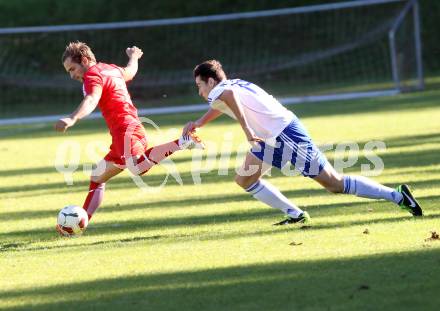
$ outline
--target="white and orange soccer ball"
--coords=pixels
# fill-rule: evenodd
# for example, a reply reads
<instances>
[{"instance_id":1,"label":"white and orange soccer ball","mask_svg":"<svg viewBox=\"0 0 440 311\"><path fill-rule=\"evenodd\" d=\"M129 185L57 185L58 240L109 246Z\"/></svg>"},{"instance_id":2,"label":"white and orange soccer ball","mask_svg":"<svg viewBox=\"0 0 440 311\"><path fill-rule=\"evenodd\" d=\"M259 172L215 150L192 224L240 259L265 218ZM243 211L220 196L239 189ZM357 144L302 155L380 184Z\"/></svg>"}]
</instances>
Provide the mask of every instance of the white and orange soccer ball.
<instances>
[{"instance_id":1,"label":"white and orange soccer ball","mask_svg":"<svg viewBox=\"0 0 440 311\"><path fill-rule=\"evenodd\" d=\"M68 205L61 210L58 215L56 229L60 234L60 235L68 237L79 235L83 233L87 227L88 223L88 216L86 211L82 208L78 206L72 205Z\"/></svg>"}]
</instances>

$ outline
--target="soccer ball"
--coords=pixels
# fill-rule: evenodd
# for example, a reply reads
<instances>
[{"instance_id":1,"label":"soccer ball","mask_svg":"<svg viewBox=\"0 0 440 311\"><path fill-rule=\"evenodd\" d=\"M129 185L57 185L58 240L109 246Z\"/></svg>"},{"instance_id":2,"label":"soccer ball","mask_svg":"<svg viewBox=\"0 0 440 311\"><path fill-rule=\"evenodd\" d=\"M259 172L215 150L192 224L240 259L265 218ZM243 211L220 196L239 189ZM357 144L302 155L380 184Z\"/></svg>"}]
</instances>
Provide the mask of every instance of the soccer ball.
<instances>
[{"instance_id":1,"label":"soccer ball","mask_svg":"<svg viewBox=\"0 0 440 311\"><path fill-rule=\"evenodd\" d=\"M82 208L74 205L70 205L63 208L58 214L56 230L62 235L68 237L82 234L86 228L88 224L88 216L86 211Z\"/></svg>"}]
</instances>

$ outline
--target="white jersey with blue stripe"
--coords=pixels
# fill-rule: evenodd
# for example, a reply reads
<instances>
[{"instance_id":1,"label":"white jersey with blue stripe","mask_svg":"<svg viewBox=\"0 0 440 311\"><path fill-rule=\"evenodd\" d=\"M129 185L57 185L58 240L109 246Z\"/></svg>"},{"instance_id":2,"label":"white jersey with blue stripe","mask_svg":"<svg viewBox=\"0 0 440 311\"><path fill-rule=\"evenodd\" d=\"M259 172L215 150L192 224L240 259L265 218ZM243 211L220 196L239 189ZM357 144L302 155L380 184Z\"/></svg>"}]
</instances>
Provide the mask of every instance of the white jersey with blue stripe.
<instances>
[{"instance_id":1,"label":"white jersey with blue stripe","mask_svg":"<svg viewBox=\"0 0 440 311\"><path fill-rule=\"evenodd\" d=\"M235 119L235 115L225 103L218 99L225 90L233 90L238 97L245 117L249 126L259 138L266 139L277 137L282 132L284 128L292 122L296 117L292 112L288 110L272 96L256 85L250 82L239 79L231 79L222 81L212 89L208 96L208 100L211 107L224 113Z\"/></svg>"}]
</instances>

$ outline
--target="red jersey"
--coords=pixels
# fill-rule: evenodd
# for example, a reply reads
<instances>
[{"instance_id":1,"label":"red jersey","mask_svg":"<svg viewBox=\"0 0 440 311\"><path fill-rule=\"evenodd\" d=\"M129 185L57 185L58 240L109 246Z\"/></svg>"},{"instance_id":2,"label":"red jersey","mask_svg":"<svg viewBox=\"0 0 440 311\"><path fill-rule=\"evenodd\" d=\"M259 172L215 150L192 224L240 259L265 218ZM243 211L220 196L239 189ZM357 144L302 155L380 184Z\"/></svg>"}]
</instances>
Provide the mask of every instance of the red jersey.
<instances>
[{"instance_id":1,"label":"red jersey","mask_svg":"<svg viewBox=\"0 0 440 311\"><path fill-rule=\"evenodd\" d=\"M133 104L129 95L124 77L123 76L123 69L113 64L97 63L97 64L89 68L83 77L83 91L85 96L91 93L92 87L98 85L102 87L102 95L99 101L98 105L106 122L112 136L116 133L125 130L129 124L135 123L140 124L141 123L138 117L137 110Z\"/></svg>"}]
</instances>

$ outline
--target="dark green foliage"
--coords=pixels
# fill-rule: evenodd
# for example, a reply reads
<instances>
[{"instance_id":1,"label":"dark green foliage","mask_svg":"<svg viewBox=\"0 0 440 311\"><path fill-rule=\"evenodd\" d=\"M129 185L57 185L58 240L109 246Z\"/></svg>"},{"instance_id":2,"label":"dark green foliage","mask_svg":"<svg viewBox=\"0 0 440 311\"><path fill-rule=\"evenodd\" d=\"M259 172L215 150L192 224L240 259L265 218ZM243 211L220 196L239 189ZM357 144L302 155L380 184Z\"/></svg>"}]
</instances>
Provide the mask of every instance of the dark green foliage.
<instances>
[{"instance_id":1,"label":"dark green foliage","mask_svg":"<svg viewBox=\"0 0 440 311\"><path fill-rule=\"evenodd\" d=\"M260 0L256 1L242 0L231 1L219 0L201 1L197 0L179 1L146 0L142 1L108 0L78 0L74 1L46 0L22 0L18 1L0 0L0 27L30 26L39 25L52 25L56 24L108 22L130 20L137 20L178 17L226 13L289 7L336 2L341 2L341 0L332 1L318 0Z\"/></svg>"},{"instance_id":2,"label":"dark green foliage","mask_svg":"<svg viewBox=\"0 0 440 311\"><path fill-rule=\"evenodd\" d=\"M74 1L40 0L22 0L18 1L0 0L0 27L12 27L25 26L87 23L153 19L215 14L279 8L336 2L343 2L339 0L260 0L256 1L242 0L231 1L219 0L201 1L197 0L177 1L148 0L140 1L108 0L78 0ZM440 71L440 47L437 30L439 29L438 18L440 14L440 2L436 0L419 0L422 19L423 52L426 71Z\"/></svg>"},{"instance_id":3,"label":"dark green foliage","mask_svg":"<svg viewBox=\"0 0 440 311\"><path fill-rule=\"evenodd\" d=\"M388 17L392 11L386 10L386 17L375 12L358 24L351 19L360 17L355 14L340 15L337 22L341 25L360 25L342 30L329 41L328 30L335 21L326 14L317 14L321 26L314 29L305 29L288 18L279 18L277 23L267 23L266 19L231 21L227 23L209 23L201 35L192 30L193 25L186 25L101 31L87 31L67 32L62 35L46 34L0 35L0 52L0 92L2 96L1 117L7 117L57 113L66 113L82 96L79 85L68 78L62 70L60 56L67 42L77 40L87 42L95 52L99 61L115 63L120 65L126 63L125 46L137 45L146 51L137 78L130 86L130 91L138 107L195 103L198 99L192 82L191 71L196 63L209 58L219 58L223 63L230 78L240 77L265 86L276 96L304 95L373 83L388 83L391 79L386 32L380 31L389 22ZM129 5L121 0L68 1L36 0L6 1L0 0L0 27L72 24L167 18L260 10L336 2L319 0L263 0L255 1L239 0L235 1L213 0L206 3L198 0L178 1L132 1ZM437 26L436 16L440 14L440 2L431 0L420 0L425 71L429 73L440 70L440 50L435 30ZM411 47L412 36L406 36L407 30L399 32L399 49L404 50L406 58L401 55L399 66L403 79L413 79L416 65L406 59L414 60ZM333 57L316 58L317 43L324 52L331 51L336 43L341 46L357 40L364 42L360 47ZM206 44L211 38L221 36L221 42L215 48ZM249 28L254 29L254 34L265 33L265 40L258 40L249 34ZM374 44L369 45L366 38L371 30ZM407 19L405 29L412 30L411 19ZM333 70L317 71L318 67L333 68ZM314 58L313 66L307 63L307 58ZM167 83L157 83L157 77L163 78ZM288 64L285 68L278 68L279 64ZM322 40L307 40L308 36ZM250 41L255 48L249 49ZM273 31L277 36L269 36ZM297 38L294 43L290 38ZM303 65L296 66L296 61Z\"/></svg>"}]
</instances>

